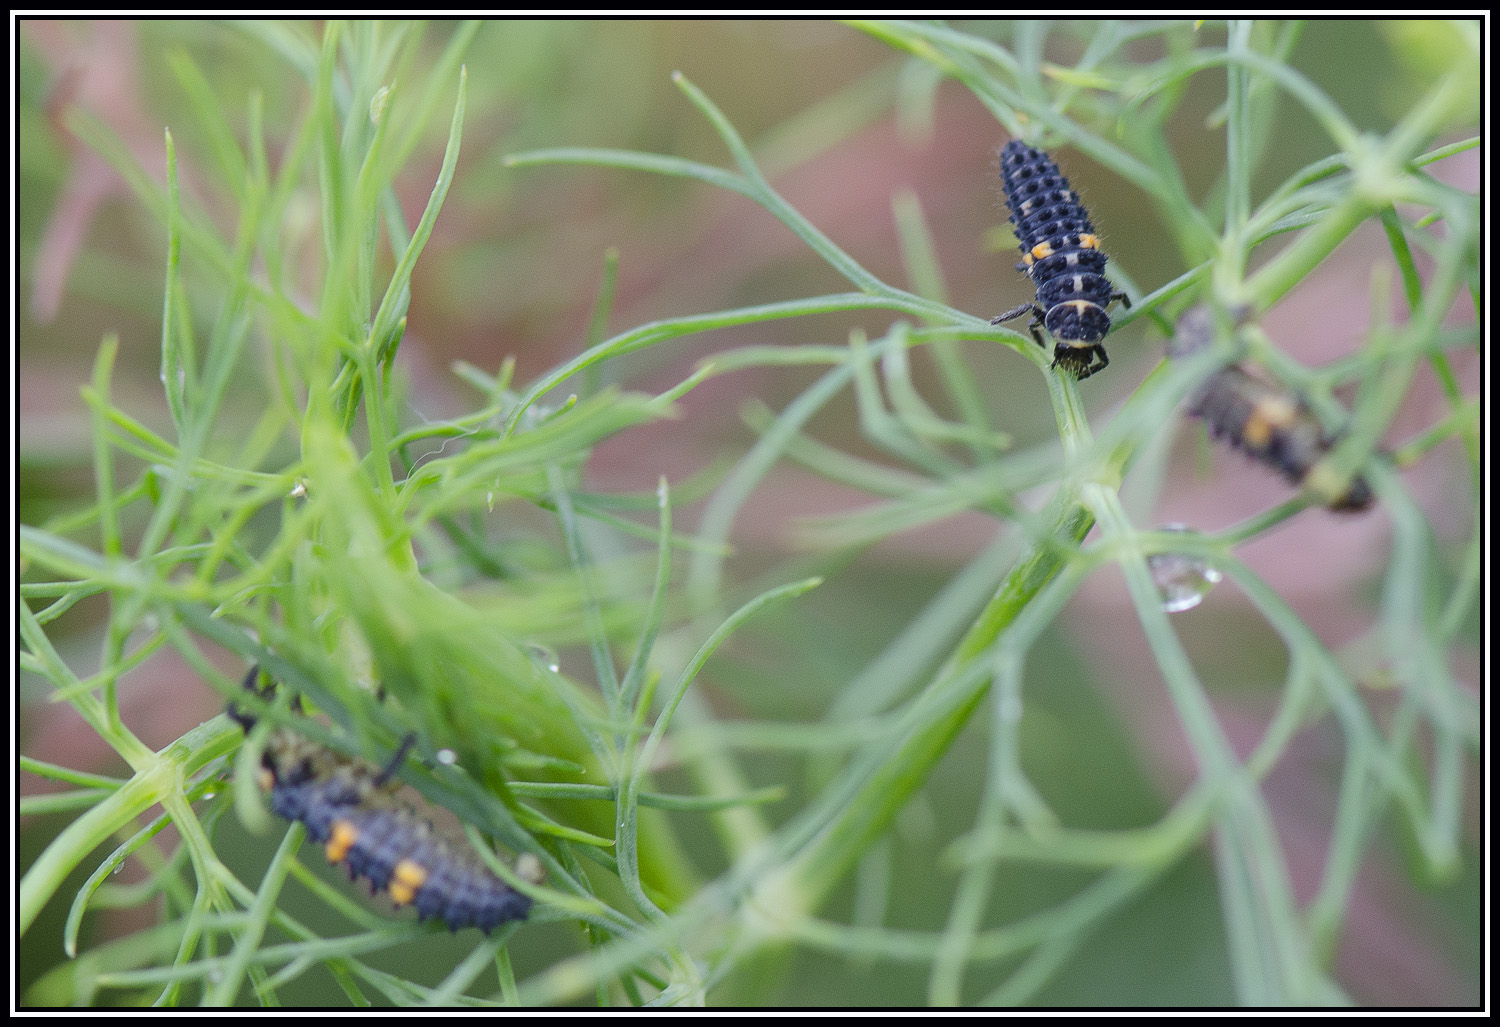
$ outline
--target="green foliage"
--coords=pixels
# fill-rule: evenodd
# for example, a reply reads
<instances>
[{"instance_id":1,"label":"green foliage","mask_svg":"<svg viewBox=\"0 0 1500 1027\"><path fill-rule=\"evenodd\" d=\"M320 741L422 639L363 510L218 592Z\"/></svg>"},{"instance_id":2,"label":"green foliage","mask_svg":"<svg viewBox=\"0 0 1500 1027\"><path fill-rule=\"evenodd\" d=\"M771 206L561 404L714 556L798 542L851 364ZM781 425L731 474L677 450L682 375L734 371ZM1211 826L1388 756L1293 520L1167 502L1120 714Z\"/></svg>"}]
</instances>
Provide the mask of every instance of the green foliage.
<instances>
[{"instance_id":1,"label":"green foliage","mask_svg":"<svg viewBox=\"0 0 1500 1027\"><path fill-rule=\"evenodd\" d=\"M1111 251L1110 274L1135 302L1115 317L1116 332L1167 331L1190 304L1251 312L1248 331L1191 360L1161 364L1106 418L1086 414L1079 389L1026 334L953 309L919 201L907 194L894 207L910 290L877 277L780 195L728 115L682 74L673 81L727 149L732 169L667 155L575 147L511 155L508 166L586 165L694 180L750 198L853 289L656 321L605 338L614 264L583 352L529 382L464 365L476 409L441 421L413 418L395 368L418 268L456 178L478 26L462 25L432 55L419 26L330 23L316 40L304 26L254 25L247 36L304 81L308 98L274 162L257 101L240 133L229 130L210 75L184 51L167 61L196 118L204 167L234 215L232 233L184 198L171 132L163 187L102 124L75 114L70 127L116 168L167 230L159 359L169 428L154 431L113 398L116 342L100 345L89 387L94 503L22 530L21 662L129 765L122 781L33 760L23 768L77 789L22 808L77 812L21 879L21 931L52 901L70 901L65 964L36 984L30 1002L275 1003L312 965L326 968L350 1002L398 1004L765 1001L794 970L790 950L921 969L914 993L935 1004L1065 1002L1068 967L1172 878L1208 881L1200 851L1211 841L1228 982L1158 1000L1307 1005L1348 1001L1332 972L1355 877L1388 823L1397 824L1419 875L1448 882L1461 868L1463 801L1480 735L1477 705L1454 671L1480 585L1478 416L1448 353L1478 346L1477 327L1444 328L1455 303L1479 295L1479 201L1424 170L1478 141L1434 142L1470 124L1479 87L1477 29L1447 26L1450 58L1385 131L1365 131L1291 63L1297 27L1103 23L1074 31L1019 25L1005 42L927 22L858 26L908 56L903 111L920 111L944 77L961 83L1013 137L1087 156L1151 201L1174 273L1149 291ZM225 817L263 824L244 764L239 727L218 716L154 753L121 717L120 677L167 647L232 699L239 669L255 661L308 700L323 719L266 714L377 764L412 730L427 764L401 773L429 802L454 812L487 857L494 840L545 865L532 920L479 940L434 984L376 958L441 929L377 915L308 871L293 827L254 888L220 858ZM1235 548L1307 512L1316 490L1218 532L1167 532L1140 523L1166 480L1156 441L1186 396L1242 345L1343 434L1328 473L1366 473L1393 530L1366 660L1332 650ZM700 678L727 640L773 658L772 627L826 601L805 568L776 567L754 585L727 562L748 502L784 462L870 497L869 506L807 526L821 576L889 537L973 510L992 524L991 547L898 622L862 673L831 659L838 691L804 721L728 717L703 698ZM1123 579L1130 606L1148 651L1194 763L1192 781L1165 808L1136 780L1107 716L1082 704L1075 675L1055 670L1056 635L1074 633L1066 606L1103 569ZM678 401L712 377L808 368L818 375L780 410L747 409L759 441L717 478L641 496L589 492L582 475L596 445L679 413ZM1241 757L1152 578L1151 556L1200 557L1241 589L1288 654L1268 727ZM1256 325L1364 225L1382 229L1409 315L1399 320L1381 274L1370 280L1372 326L1363 350L1325 368L1302 367ZM1263 783L1298 737L1321 725L1341 736L1344 757L1329 852L1309 900L1298 900ZM718 353L659 393L610 386L630 356L714 329L897 314L878 339L851 328L843 344L749 346ZM940 916L909 930L887 917L901 830L953 760L971 759L969 804L939 804L951 842L913 885ZM1032 363L1047 391L1061 441L1018 450L977 387L965 343L1000 344ZM1433 524L1400 473L1450 438L1463 444L1472 483L1457 509L1470 535L1450 577ZM1138 815L1080 824L1060 809L1070 731L1038 753L1037 733L1078 715L1116 764L1096 786ZM1223 167L1201 195L1174 159L1173 118L1209 79L1222 84ZM159 924L121 942L79 950L81 914L102 900L165 903ZM56 627L82 599L109 600L98 672L82 677L55 642ZM1389 455L1379 448L1425 366L1443 387L1446 415ZM395 187L451 97L444 154L414 226ZM1322 157L1289 170L1273 159L1276 118L1288 103L1323 131ZM811 437L813 418L848 393L866 445L859 454ZM259 421L231 434L233 387L259 375L268 383ZM359 928L353 935L311 920L283 888L291 878ZM108 891L108 875L130 856L146 862L151 882L129 896ZM585 926L535 961L526 942L552 923ZM694 532L673 529L682 493L711 489ZM116 846L75 892L64 882L101 846ZM799 663L780 682L801 703L816 694ZM835 607L835 624L862 623L883 597L871 587L867 609ZM164 857L151 840L170 823L181 847ZM566 674L548 647L581 643ZM317 233L288 229L311 202ZM762 757L775 758L771 787L756 788ZM855 1002L836 987L797 1000ZM854 876L854 915L835 915ZM1334 389L1357 386L1347 415ZM930 358L934 387L912 371ZM819 634L806 649L840 652Z\"/></svg>"}]
</instances>

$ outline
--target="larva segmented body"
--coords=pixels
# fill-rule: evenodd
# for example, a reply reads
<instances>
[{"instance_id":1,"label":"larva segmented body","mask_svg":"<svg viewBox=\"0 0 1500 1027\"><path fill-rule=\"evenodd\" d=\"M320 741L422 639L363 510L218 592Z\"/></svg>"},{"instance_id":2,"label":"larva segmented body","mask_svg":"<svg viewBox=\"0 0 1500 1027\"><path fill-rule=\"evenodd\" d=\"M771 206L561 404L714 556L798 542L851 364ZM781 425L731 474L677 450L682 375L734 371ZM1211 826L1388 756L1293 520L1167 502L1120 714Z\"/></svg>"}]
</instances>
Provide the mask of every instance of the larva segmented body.
<instances>
[{"instance_id":1,"label":"larva segmented body","mask_svg":"<svg viewBox=\"0 0 1500 1027\"><path fill-rule=\"evenodd\" d=\"M1116 298L1130 305L1126 294L1116 291L1103 273L1107 260L1085 208L1049 155L1014 139L1004 147L1001 157L1002 183L1023 258L1016 268L1032 277L1037 298L991 320L995 325L1031 312L1030 332L1038 345L1044 345L1037 328L1045 327L1054 340L1054 367L1063 366L1081 380L1106 367L1109 361L1102 342L1112 326L1106 308Z\"/></svg>"}]
</instances>

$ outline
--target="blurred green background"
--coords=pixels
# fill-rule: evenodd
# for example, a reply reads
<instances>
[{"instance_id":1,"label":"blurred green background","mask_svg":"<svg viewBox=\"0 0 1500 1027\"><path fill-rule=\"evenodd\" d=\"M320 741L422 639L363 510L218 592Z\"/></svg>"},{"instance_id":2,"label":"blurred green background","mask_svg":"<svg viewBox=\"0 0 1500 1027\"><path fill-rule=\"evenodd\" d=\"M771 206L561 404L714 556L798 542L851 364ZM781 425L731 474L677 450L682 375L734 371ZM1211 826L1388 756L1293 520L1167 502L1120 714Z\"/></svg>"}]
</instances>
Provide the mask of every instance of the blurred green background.
<instances>
[{"instance_id":1,"label":"blurred green background","mask_svg":"<svg viewBox=\"0 0 1500 1027\"><path fill-rule=\"evenodd\" d=\"M413 280L410 322L398 357L418 416L451 416L472 399L447 369L458 358L492 371L513 354L523 383L580 351L609 248L621 261L610 332L660 318L845 290L845 283L772 218L743 198L680 179L587 168L504 168L506 153L565 145L627 148L727 165L719 140L668 78L680 70L731 117L781 194L869 270L905 285L892 216L893 196L909 190L928 220L952 305L979 315L1002 311L1028 295L1009 248L993 153L1005 134L975 97L950 81L930 91L924 69L854 28L822 22L493 22L481 29L466 58L470 91L458 177ZM19 496L21 521L34 524L92 501L90 422L79 393L104 334L121 336L115 399L152 428L169 428L158 372L165 230L117 176L64 129L59 112L74 103L112 127L150 175L163 180L163 128L174 132L185 195L232 226L233 212L205 175L207 145L170 66L179 49L208 70L230 132L243 138L251 90L262 93L268 139L280 146L306 98L305 84L240 27L219 22L23 22L19 56ZM1067 824L1101 828L1149 824L1166 810L1193 773L1115 573L1091 582L1027 672L1027 773ZM699 686L721 716L815 723L841 689L989 539L990 521L972 513L876 546L814 593L741 633ZM1395 836L1378 845L1357 886L1336 976L1357 1000L1378 1005L1452 1005L1478 1001L1480 894L1477 873L1439 887L1411 882ZM1036 1000L1057 1005L1210 1005L1233 1001L1212 863L1206 853L1160 880L1059 972ZM760 369L711 381L685 398L683 420L638 428L598 448L587 479L599 490L650 490L661 473L678 483L755 441L738 412L751 397L779 410L815 372ZM1368 630L1384 529L1378 519L1345 523L1314 511L1243 552L1335 649ZM942 930L954 876L941 853L970 826L987 754L984 717L976 719L873 859L889 860L889 927ZM1311 22L1289 59L1364 128L1386 130L1431 78L1434 44L1420 26ZM1233 735L1254 742L1286 668L1281 644L1228 588L1177 624ZM795 1005L921 1004L928 967L804 953L759 981L730 981L723 997ZM1368 259L1342 253L1268 319L1267 331L1300 360L1318 364L1353 350L1362 338ZM1267 787L1298 884L1315 881L1338 780L1339 738L1334 732L1302 739ZM791 468L774 473L737 524L735 569L747 576L806 556L801 517L842 510L858 498ZM1073 151L1057 155L1102 226L1111 258L1149 289L1183 271L1147 200ZM664 388L705 355L736 344L843 344L854 318L790 320L680 340L611 365L605 372L640 388ZM1206 483L1185 442L1158 518L1217 528L1283 494L1280 484L1221 455L1217 483ZM218 699L166 654L125 688L125 718L149 744L161 745L218 711ZM1049 403L1029 365L1001 346L964 345L998 426L1026 446L1056 434ZM1222 75L1200 75L1175 116L1171 137L1190 190L1199 195L1222 167ZM90 771L123 769L89 732L22 678L21 751ZM1162 343L1142 322L1111 344L1111 372L1087 384L1089 410L1103 419L1157 361ZM1083 877L1021 866L990 914L1000 924L1062 900ZM1290 106L1263 171L1267 184L1326 152L1326 140ZM56 644L77 667L97 663L99 606L86 600L68 616ZM17 972L20 990L59 961L60 908L28 935ZM427 145L410 161L403 207L419 211L440 163L447 118L433 117ZM846 396L810 426L816 438L871 456ZM515 953L518 975L547 965L577 942L557 928L534 932ZM788 818L799 803L800 764L773 756L750 761L758 784L792 784L792 794L769 815ZM248 426L262 397L263 378L247 373L230 398ZM286 227L288 253L317 246L316 207ZM61 824L44 817L22 825L22 864ZM422 952L436 976L464 952L463 938ZM856 914L858 883L852 880L823 913L841 922ZM143 926L103 915L85 933L97 942ZM334 1002L314 975L285 1001ZM1086 26L1053 40L1064 62L1086 45ZM1432 170L1472 190L1470 157ZM1461 468L1419 482L1439 502ZM1316 569L1291 556L1311 545L1330 557ZM978 24L968 28L1004 41L1013 27ZM256 849L228 817L222 837ZM427 27L434 55L453 25ZM862 325L878 334L891 318L872 311ZM1478 681L1477 646L1458 665ZM1477 780L1468 837L1478 841Z\"/></svg>"}]
</instances>

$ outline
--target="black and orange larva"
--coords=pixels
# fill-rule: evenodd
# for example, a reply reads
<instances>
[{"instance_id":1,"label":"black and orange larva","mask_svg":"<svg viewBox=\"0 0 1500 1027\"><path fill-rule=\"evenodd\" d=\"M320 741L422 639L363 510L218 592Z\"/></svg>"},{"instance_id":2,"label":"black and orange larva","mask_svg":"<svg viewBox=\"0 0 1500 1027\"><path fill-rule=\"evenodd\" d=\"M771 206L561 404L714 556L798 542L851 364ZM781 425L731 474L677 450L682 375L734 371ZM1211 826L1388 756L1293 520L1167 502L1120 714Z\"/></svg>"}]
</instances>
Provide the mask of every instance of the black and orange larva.
<instances>
[{"instance_id":1,"label":"black and orange larva","mask_svg":"<svg viewBox=\"0 0 1500 1027\"><path fill-rule=\"evenodd\" d=\"M1319 494L1328 509L1340 512L1359 512L1369 508L1375 496L1362 475L1354 475L1345 485L1342 481L1323 484L1317 469L1337 439L1326 432L1301 395L1287 387L1253 374L1239 363L1219 369L1194 391L1188 402L1188 412L1204 420L1211 434L1279 472L1291 483ZM1180 317L1168 354L1178 358L1191 354L1211 342L1214 330L1212 312L1205 306L1199 306Z\"/></svg>"},{"instance_id":2,"label":"black and orange larva","mask_svg":"<svg viewBox=\"0 0 1500 1027\"><path fill-rule=\"evenodd\" d=\"M390 762L382 769L332 751L284 727L271 734L262 759L260 783L274 812L288 820L304 823L309 837L322 846L330 862L344 864L352 878L366 878L373 893L386 892L396 906L413 905L422 920L438 915L452 932L473 925L486 933L502 923L526 919L533 901L494 875L465 844L446 837L413 809L395 800L393 779L416 736L408 736ZM248 733L257 719L230 703L227 714ZM244 682L246 690L256 691L258 667L252 667Z\"/></svg>"},{"instance_id":3,"label":"black and orange larva","mask_svg":"<svg viewBox=\"0 0 1500 1027\"><path fill-rule=\"evenodd\" d=\"M1117 298L1129 306L1129 297L1115 290L1103 273L1107 260L1085 209L1054 161L1047 154L1014 139L1005 145L1001 155L1002 183L1023 258L1016 268L1032 277L1037 298L990 320L995 325L1031 313L1029 329L1036 344L1046 346L1037 329L1044 326L1055 342L1053 367L1063 366L1081 380L1106 367L1109 361L1102 342L1112 326L1105 308Z\"/></svg>"}]
</instances>

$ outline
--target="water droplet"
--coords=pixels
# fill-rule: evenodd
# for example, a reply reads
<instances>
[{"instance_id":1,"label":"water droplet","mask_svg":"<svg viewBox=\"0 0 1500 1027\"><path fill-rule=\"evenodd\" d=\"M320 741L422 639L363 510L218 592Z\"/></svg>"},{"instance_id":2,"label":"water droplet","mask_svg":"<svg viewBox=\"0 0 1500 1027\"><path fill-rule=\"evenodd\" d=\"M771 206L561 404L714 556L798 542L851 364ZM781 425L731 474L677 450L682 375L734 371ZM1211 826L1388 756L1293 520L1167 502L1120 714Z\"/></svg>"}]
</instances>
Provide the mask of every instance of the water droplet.
<instances>
[{"instance_id":1,"label":"water droplet","mask_svg":"<svg viewBox=\"0 0 1500 1027\"><path fill-rule=\"evenodd\" d=\"M556 652L548 646L538 643L528 642L523 645L531 659L551 672L556 673L560 670L560 660Z\"/></svg>"},{"instance_id":2,"label":"water droplet","mask_svg":"<svg viewBox=\"0 0 1500 1027\"><path fill-rule=\"evenodd\" d=\"M457 762L457 755L452 749L444 748L436 751L436 757L439 763L451 766Z\"/></svg>"},{"instance_id":3,"label":"water droplet","mask_svg":"<svg viewBox=\"0 0 1500 1027\"><path fill-rule=\"evenodd\" d=\"M538 885L542 884L546 878L546 870L540 859L532 853L519 853L515 863L515 871L518 877L530 883Z\"/></svg>"},{"instance_id":4,"label":"water droplet","mask_svg":"<svg viewBox=\"0 0 1500 1027\"><path fill-rule=\"evenodd\" d=\"M1147 560L1153 579L1162 597L1162 608L1169 613L1183 612L1199 605L1207 594L1222 578L1222 573L1200 556L1174 552L1163 552L1150 555ZM1185 525L1171 524L1163 527L1163 531L1187 533L1192 530Z\"/></svg>"}]
</instances>

